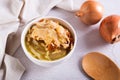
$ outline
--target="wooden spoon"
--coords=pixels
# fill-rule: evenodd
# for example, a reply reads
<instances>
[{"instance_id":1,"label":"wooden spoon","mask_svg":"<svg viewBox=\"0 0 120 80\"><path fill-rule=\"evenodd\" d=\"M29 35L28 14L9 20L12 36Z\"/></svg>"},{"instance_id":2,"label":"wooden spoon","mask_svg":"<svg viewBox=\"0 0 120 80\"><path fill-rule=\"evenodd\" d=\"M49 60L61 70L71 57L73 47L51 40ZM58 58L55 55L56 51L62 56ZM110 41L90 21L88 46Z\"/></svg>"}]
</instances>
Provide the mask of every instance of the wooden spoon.
<instances>
[{"instance_id":1,"label":"wooden spoon","mask_svg":"<svg viewBox=\"0 0 120 80\"><path fill-rule=\"evenodd\" d=\"M120 80L120 73L119 69L114 62L104 55L100 53L96 52L90 52L92 53L87 53L89 54L85 55L82 61L82 66L85 72L91 77L96 80Z\"/></svg>"}]
</instances>

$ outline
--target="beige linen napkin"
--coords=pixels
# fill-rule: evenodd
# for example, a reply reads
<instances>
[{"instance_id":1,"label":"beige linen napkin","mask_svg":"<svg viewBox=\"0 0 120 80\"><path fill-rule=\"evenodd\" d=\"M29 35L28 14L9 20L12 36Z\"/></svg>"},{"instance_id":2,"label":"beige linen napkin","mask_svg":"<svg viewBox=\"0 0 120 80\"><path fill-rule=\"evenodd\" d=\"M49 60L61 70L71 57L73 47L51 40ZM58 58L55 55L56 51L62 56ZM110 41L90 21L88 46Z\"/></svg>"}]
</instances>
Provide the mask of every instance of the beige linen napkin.
<instances>
[{"instance_id":1,"label":"beige linen napkin","mask_svg":"<svg viewBox=\"0 0 120 80\"><path fill-rule=\"evenodd\" d=\"M20 77L17 76L21 76L21 75L24 71L25 69L20 63L18 60L13 58L6 54L5 53L6 44L8 35L9 35L14 32L16 32L20 23L19 24L19 20L18 17L20 12L23 5L23 2L18 0L0 0L0 80L19 80ZM8 75L9 73L13 75L15 75L11 73L11 71L15 73L17 75L11 77L13 78L10 78L11 75ZM16 68L16 65L20 66ZM12 43L14 43L13 41ZM12 65L12 69L11 67Z\"/></svg>"},{"instance_id":2,"label":"beige linen napkin","mask_svg":"<svg viewBox=\"0 0 120 80\"><path fill-rule=\"evenodd\" d=\"M80 8L80 7L85 0L64 0L57 5L56 6L60 8L65 10L74 12L79 10Z\"/></svg>"},{"instance_id":3,"label":"beige linen napkin","mask_svg":"<svg viewBox=\"0 0 120 80\"><path fill-rule=\"evenodd\" d=\"M6 69L6 71L5 80L20 80L21 77L25 69L21 63L20 64L19 60L13 57L6 54L5 57L4 61Z\"/></svg>"},{"instance_id":4,"label":"beige linen napkin","mask_svg":"<svg viewBox=\"0 0 120 80\"><path fill-rule=\"evenodd\" d=\"M19 47L20 43L20 36L23 29L28 22L37 17L41 17L46 15L53 7L57 5L57 7L61 8L65 10L74 11L78 10L80 6L82 0L78 1L79 0L0 0L0 34L0 68L0 80L19 80L25 70L25 69L19 61L19 60L9 55L13 55L17 48ZM6 52L7 54L4 53Z\"/></svg>"},{"instance_id":5,"label":"beige linen napkin","mask_svg":"<svg viewBox=\"0 0 120 80\"><path fill-rule=\"evenodd\" d=\"M21 1L15 0L14 1L10 0L0 0L0 67L1 65L4 54L5 48L7 37L10 33L15 32L16 32L17 28L18 30L19 22L18 18L22 5L23 5ZM15 5L15 7L12 6Z\"/></svg>"}]
</instances>

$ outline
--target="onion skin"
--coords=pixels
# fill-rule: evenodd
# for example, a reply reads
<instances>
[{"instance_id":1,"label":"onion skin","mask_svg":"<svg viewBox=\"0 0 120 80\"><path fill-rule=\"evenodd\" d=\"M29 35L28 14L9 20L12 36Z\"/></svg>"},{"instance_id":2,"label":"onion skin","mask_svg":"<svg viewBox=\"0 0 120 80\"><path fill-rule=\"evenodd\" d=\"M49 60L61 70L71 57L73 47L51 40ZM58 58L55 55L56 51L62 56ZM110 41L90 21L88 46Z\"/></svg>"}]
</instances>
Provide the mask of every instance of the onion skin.
<instances>
[{"instance_id":1,"label":"onion skin","mask_svg":"<svg viewBox=\"0 0 120 80\"><path fill-rule=\"evenodd\" d=\"M104 9L102 5L98 2L94 0L89 0L85 2L84 2L80 9L76 14L79 18L80 16L80 20L84 23L88 25L92 25L98 23L101 19L103 15L104 11Z\"/></svg>"},{"instance_id":2,"label":"onion skin","mask_svg":"<svg viewBox=\"0 0 120 80\"><path fill-rule=\"evenodd\" d=\"M114 43L120 41L120 16L118 15L111 15L109 16L104 19L103 20L100 25L99 30L99 31L101 35L106 41L110 43Z\"/></svg>"}]
</instances>

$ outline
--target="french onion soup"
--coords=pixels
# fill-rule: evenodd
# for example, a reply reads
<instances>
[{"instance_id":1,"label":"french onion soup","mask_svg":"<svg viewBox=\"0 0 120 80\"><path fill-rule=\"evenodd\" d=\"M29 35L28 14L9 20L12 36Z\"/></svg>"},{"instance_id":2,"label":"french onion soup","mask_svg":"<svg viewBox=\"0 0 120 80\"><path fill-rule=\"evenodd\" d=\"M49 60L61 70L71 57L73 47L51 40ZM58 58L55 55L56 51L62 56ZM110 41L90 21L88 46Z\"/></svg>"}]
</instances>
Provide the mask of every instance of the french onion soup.
<instances>
[{"instance_id":1,"label":"french onion soup","mask_svg":"<svg viewBox=\"0 0 120 80\"><path fill-rule=\"evenodd\" d=\"M34 23L35 24L32 24L26 35L25 42L25 46L26 44L27 49L31 54L34 57L40 60L44 60L51 61L62 58L62 57L66 56L73 47L74 43L74 39L71 33L65 26L61 24L57 21L49 19L43 19L39 21Z\"/></svg>"}]
</instances>

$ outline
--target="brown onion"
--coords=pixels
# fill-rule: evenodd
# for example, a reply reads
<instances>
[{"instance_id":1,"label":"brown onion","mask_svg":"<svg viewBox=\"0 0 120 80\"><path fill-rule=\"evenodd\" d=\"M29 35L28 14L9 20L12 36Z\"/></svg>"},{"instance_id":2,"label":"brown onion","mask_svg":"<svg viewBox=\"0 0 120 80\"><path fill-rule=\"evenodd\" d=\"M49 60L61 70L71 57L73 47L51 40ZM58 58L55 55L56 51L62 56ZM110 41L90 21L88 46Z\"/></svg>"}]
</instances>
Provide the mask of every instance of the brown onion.
<instances>
[{"instance_id":1,"label":"brown onion","mask_svg":"<svg viewBox=\"0 0 120 80\"><path fill-rule=\"evenodd\" d=\"M80 16L81 21L85 23L86 24L91 25L95 24L100 21L103 15L104 9L102 5L98 2L94 0L90 0L85 2L84 2L80 9L76 14L79 18Z\"/></svg>"},{"instance_id":2,"label":"brown onion","mask_svg":"<svg viewBox=\"0 0 120 80\"><path fill-rule=\"evenodd\" d=\"M114 43L120 41L120 16L116 15L111 15L107 17L101 22L99 30L101 35L106 41L110 43Z\"/></svg>"}]
</instances>

